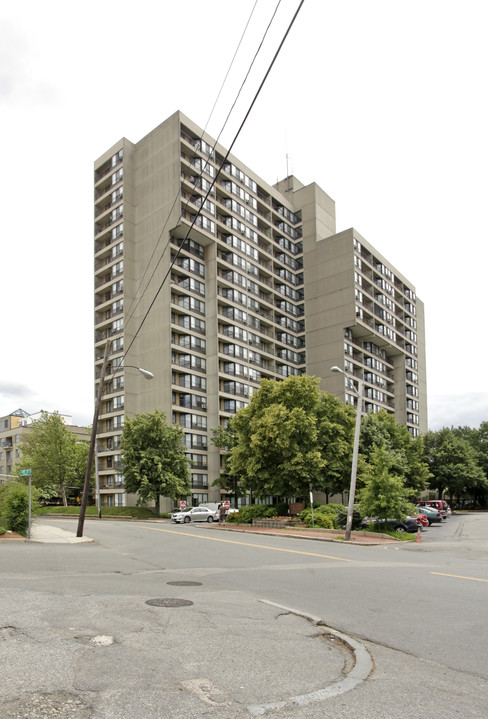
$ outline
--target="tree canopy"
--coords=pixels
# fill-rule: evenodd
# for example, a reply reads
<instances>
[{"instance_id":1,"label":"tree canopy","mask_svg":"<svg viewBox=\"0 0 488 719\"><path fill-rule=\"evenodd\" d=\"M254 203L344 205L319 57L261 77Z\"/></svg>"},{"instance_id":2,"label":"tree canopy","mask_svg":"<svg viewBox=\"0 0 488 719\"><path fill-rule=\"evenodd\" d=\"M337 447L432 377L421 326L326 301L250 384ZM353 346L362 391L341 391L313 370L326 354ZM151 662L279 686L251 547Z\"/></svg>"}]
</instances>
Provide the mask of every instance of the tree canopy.
<instances>
[{"instance_id":1,"label":"tree canopy","mask_svg":"<svg viewBox=\"0 0 488 719\"><path fill-rule=\"evenodd\" d=\"M54 491L60 494L66 507L68 490L74 488L82 488L88 459L88 443L80 442L74 434L68 429L59 413L48 413L43 411L39 420L31 425L20 446L22 456L19 469L31 468L32 472L32 485L49 494Z\"/></svg>"},{"instance_id":2,"label":"tree canopy","mask_svg":"<svg viewBox=\"0 0 488 719\"><path fill-rule=\"evenodd\" d=\"M488 422L484 421L480 425L478 429L465 426L463 427L452 428L453 434L466 440L475 451L478 465L482 470L486 478L488 478ZM481 482L476 482L471 489L472 497L478 506L486 507L488 503L488 483Z\"/></svg>"},{"instance_id":3,"label":"tree canopy","mask_svg":"<svg viewBox=\"0 0 488 719\"><path fill-rule=\"evenodd\" d=\"M183 435L181 428L167 423L164 413L157 410L150 413L142 413L126 420L121 442L123 456L124 480L127 493L139 494L138 504L153 500L159 503L159 496L165 496L174 499L187 496L191 489L189 468L182 441Z\"/></svg>"},{"instance_id":4,"label":"tree canopy","mask_svg":"<svg viewBox=\"0 0 488 719\"><path fill-rule=\"evenodd\" d=\"M484 494L488 488L488 480L483 470L478 463L479 455L467 439L465 432L457 432L447 428L434 432L428 432L424 439L425 447L424 456L432 476L429 487L436 490L440 498L445 491L451 499L456 498L461 499L467 495L473 496L480 492Z\"/></svg>"},{"instance_id":5,"label":"tree canopy","mask_svg":"<svg viewBox=\"0 0 488 719\"><path fill-rule=\"evenodd\" d=\"M332 396L321 392L318 386L319 380L311 376L303 375L299 377L290 377L282 381L262 380L259 390L254 394L248 407L239 411L231 423L236 442L227 455L228 470L231 475L239 477L242 486L253 491L255 496L278 495L284 497L307 496L311 484L315 490L324 491L342 479L346 470L345 465L349 465L354 421L354 411Z\"/></svg>"},{"instance_id":6,"label":"tree canopy","mask_svg":"<svg viewBox=\"0 0 488 719\"><path fill-rule=\"evenodd\" d=\"M406 488L402 477L395 474L393 466L395 462L395 455L384 447L378 446L373 449L364 479L364 485L359 493L361 512L365 515L374 516L380 519L393 519L402 520L414 511L414 505L410 502L410 498L416 491Z\"/></svg>"},{"instance_id":7,"label":"tree canopy","mask_svg":"<svg viewBox=\"0 0 488 719\"><path fill-rule=\"evenodd\" d=\"M424 456L423 437L413 438L406 427L397 423L393 415L383 410L377 413L371 413L363 417L361 424L360 446L361 466L360 477L363 482L363 476L368 474L368 468L378 447L386 450L389 456L388 462L390 471L395 475L401 478L405 488L414 490L418 495L426 487L429 479L429 468Z\"/></svg>"}]
</instances>

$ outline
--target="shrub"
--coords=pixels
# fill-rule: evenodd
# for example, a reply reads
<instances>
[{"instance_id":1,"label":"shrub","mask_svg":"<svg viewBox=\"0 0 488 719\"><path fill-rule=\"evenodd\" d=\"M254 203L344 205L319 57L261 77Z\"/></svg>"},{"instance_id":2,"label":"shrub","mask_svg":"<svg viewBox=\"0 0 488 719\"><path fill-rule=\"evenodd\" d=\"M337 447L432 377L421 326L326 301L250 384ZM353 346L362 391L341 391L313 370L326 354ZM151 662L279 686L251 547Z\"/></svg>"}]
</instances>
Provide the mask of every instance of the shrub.
<instances>
[{"instance_id":1,"label":"shrub","mask_svg":"<svg viewBox=\"0 0 488 719\"><path fill-rule=\"evenodd\" d=\"M316 505L314 502L314 509L313 513L314 521L314 526L326 528L341 528L336 519L343 508L342 505L336 504ZM300 517L305 524L310 527L312 526L312 513L310 507L309 507L300 514Z\"/></svg>"},{"instance_id":2,"label":"shrub","mask_svg":"<svg viewBox=\"0 0 488 719\"><path fill-rule=\"evenodd\" d=\"M282 502L278 504L269 507L269 513L265 516L276 517L285 517L289 515L289 504L286 502Z\"/></svg>"},{"instance_id":3,"label":"shrub","mask_svg":"<svg viewBox=\"0 0 488 719\"><path fill-rule=\"evenodd\" d=\"M311 509L306 509L301 512L300 518L304 524L308 527L314 526L329 529L334 528L334 522L333 517L330 512L324 511L320 511L322 506L320 506L313 510L313 525L312 522L312 513Z\"/></svg>"},{"instance_id":4,"label":"shrub","mask_svg":"<svg viewBox=\"0 0 488 719\"><path fill-rule=\"evenodd\" d=\"M347 520L347 514L348 508L342 505L338 505L339 509L337 512L335 519L336 527L339 528L345 528ZM353 530L359 528L362 520L362 516L359 511L359 509L355 506L353 511L352 526Z\"/></svg>"},{"instance_id":5,"label":"shrub","mask_svg":"<svg viewBox=\"0 0 488 719\"><path fill-rule=\"evenodd\" d=\"M238 513L233 513L227 516L227 521L237 523L235 522L242 523L251 524L253 519L262 518L270 518L279 516L279 513L285 505L274 505L272 506L261 504L240 507ZM286 514L288 511L288 505L286 505Z\"/></svg>"},{"instance_id":6,"label":"shrub","mask_svg":"<svg viewBox=\"0 0 488 719\"><path fill-rule=\"evenodd\" d=\"M240 508L238 513L239 523L245 523L250 524L252 523L252 519L264 517L269 508L267 505L251 505Z\"/></svg>"},{"instance_id":7,"label":"shrub","mask_svg":"<svg viewBox=\"0 0 488 719\"><path fill-rule=\"evenodd\" d=\"M0 525L0 535L1 535L5 534L7 530L5 526Z\"/></svg>"},{"instance_id":8,"label":"shrub","mask_svg":"<svg viewBox=\"0 0 488 719\"><path fill-rule=\"evenodd\" d=\"M24 485L9 483L7 490L2 494L2 515L3 519L7 525L7 528L22 535L26 535L28 526L28 517L29 497L28 488Z\"/></svg>"}]
</instances>

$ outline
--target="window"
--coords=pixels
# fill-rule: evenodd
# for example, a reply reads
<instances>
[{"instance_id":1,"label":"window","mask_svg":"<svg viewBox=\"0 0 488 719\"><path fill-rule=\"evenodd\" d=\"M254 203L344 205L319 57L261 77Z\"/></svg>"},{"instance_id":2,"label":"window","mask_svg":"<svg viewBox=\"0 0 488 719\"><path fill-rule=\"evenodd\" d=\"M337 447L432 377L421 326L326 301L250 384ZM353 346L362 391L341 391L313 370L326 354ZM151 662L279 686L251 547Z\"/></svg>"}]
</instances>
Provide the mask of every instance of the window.
<instances>
[{"instance_id":1,"label":"window","mask_svg":"<svg viewBox=\"0 0 488 719\"><path fill-rule=\"evenodd\" d=\"M120 169L113 173L112 176L112 185L114 185L121 181L123 177L123 168L120 168Z\"/></svg>"},{"instance_id":2,"label":"window","mask_svg":"<svg viewBox=\"0 0 488 719\"><path fill-rule=\"evenodd\" d=\"M113 156L112 157L112 167L114 167L118 164L123 160L123 150L121 149Z\"/></svg>"},{"instance_id":3,"label":"window","mask_svg":"<svg viewBox=\"0 0 488 719\"><path fill-rule=\"evenodd\" d=\"M204 504L208 502L208 493L195 493L193 494L187 498L187 502L192 506L197 506L201 504Z\"/></svg>"},{"instance_id":4,"label":"window","mask_svg":"<svg viewBox=\"0 0 488 719\"><path fill-rule=\"evenodd\" d=\"M180 367L190 368L204 372L206 369L206 360L203 358L188 354L181 355L173 352L172 357L172 363L178 364Z\"/></svg>"},{"instance_id":5,"label":"window","mask_svg":"<svg viewBox=\"0 0 488 719\"><path fill-rule=\"evenodd\" d=\"M174 372L172 380L173 384L177 384L181 387L196 389L200 389L206 392L206 379L202 377L196 375L184 374L178 375Z\"/></svg>"},{"instance_id":6,"label":"window","mask_svg":"<svg viewBox=\"0 0 488 719\"><path fill-rule=\"evenodd\" d=\"M185 455L187 459L191 466L196 468L203 469L207 469L208 460L208 456L205 454L186 453Z\"/></svg>"},{"instance_id":7,"label":"window","mask_svg":"<svg viewBox=\"0 0 488 719\"><path fill-rule=\"evenodd\" d=\"M194 292L202 296L205 296L205 287L204 283L200 282L192 277L191 278L172 275L171 281L176 284L181 288Z\"/></svg>"},{"instance_id":8,"label":"window","mask_svg":"<svg viewBox=\"0 0 488 719\"><path fill-rule=\"evenodd\" d=\"M178 325L187 329L191 329L198 332L205 334L205 321L201 319L191 316L183 315L179 315L177 321Z\"/></svg>"},{"instance_id":9,"label":"window","mask_svg":"<svg viewBox=\"0 0 488 719\"><path fill-rule=\"evenodd\" d=\"M123 319L119 319L113 322L112 323L112 334L116 334L122 331L123 331L124 325L124 321Z\"/></svg>"},{"instance_id":10,"label":"window","mask_svg":"<svg viewBox=\"0 0 488 719\"><path fill-rule=\"evenodd\" d=\"M192 414L182 413L179 417L179 422L180 426L190 429L198 429L207 430L207 418L204 416Z\"/></svg>"},{"instance_id":11,"label":"window","mask_svg":"<svg viewBox=\"0 0 488 719\"><path fill-rule=\"evenodd\" d=\"M248 403L243 401L226 399L223 404L225 404L223 408L225 412L232 413L236 413L241 409L248 406Z\"/></svg>"},{"instance_id":12,"label":"window","mask_svg":"<svg viewBox=\"0 0 488 719\"><path fill-rule=\"evenodd\" d=\"M211 220L205 216L201 215L192 215L191 218L192 222L197 226L210 232L210 233L215 234L215 221Z\"/></svg>"},{"instance_id":13,"label":"window","mask_svg":"<svg viewBox=\"0 0 488 719\"><path fill-rule=\"evenodd\" d=\"M192 272L202 277L206 276L205 275L205 267L203 263L198 262L192 258L182 256L178 256L176 260L176 265L187 271Z\"/></svg>"},{"instance_id":14,"label":"window","mask_svg":"<svg viewBox=\"0 0 488 719\"><path fill-rule=\"evenodd\" d=\"M191 475L192 488L199 489L208 489L208 475L206 474L195 473Z\"/></svg>"},{"instance_id":15,"label":"window","mask_svg":"<svg viewBox=\"0 0 488 719\"><path fill-rule=\"evenodd\" d=\"M114 410L119 410L123 408L124 406L124 395L116 396L113 400L113 406Z\"/></svg>"},{"instance_id":16,"label":"window","mask_svg":"<svg viewBox=\"0 0 488 719\"><path fill-rule=\"evenodd\" d=\"M183 441L185 447L189 449L202 449L207 450L207 435L201 435L191 434L185 433Z\"/></svg>"}]
</instances>

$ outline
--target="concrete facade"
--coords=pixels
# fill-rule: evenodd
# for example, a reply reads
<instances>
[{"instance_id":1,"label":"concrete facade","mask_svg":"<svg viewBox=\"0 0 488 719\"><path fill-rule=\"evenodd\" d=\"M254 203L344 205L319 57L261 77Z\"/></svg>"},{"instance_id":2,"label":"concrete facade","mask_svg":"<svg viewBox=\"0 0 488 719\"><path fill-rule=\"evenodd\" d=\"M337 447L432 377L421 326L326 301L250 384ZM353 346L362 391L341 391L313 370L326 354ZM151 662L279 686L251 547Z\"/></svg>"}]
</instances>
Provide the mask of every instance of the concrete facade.
<instances>
[{"instance_id":1,"label":"concrete facade","mask_svg":"<svg viewBox=\"0 0 488 719\"><path fill-rule=\"evenodd\" d=\"M320 378L322 388L353 404L354 395L341 375L329 373L334 364L365 381L364 412L387 409L415 435L427 429L423 308L412 285L352 228L337 234L334 201L315 183L305 186L291 175L272 187L178 111L136 144L122 139L95 162L95 387L99 378L105 345L110 342L109 386L104 394L97 441L102 503L119 505L136 502L124 490L120 441L125 416L158 409L183 429L192 475L192 503L219 501L226 495L211 484L221 475L220 452L211 444L211 429L222 424L248 402L262 378L277 379L306 372ZM156 378L148 383L133 367L148 368Z\"/></svg>"}]
</instances>

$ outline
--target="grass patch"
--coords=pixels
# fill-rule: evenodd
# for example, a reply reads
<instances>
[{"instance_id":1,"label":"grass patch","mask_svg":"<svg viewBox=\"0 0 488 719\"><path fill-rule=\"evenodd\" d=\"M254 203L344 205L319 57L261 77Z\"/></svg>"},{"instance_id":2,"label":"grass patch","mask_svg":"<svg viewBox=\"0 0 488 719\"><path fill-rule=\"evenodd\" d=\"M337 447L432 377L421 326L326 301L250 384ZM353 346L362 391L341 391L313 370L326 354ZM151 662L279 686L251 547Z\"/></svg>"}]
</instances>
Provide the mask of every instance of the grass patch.
<instances>
[{"instance_id":1,"label":"grass patch","mask_svg":"<svg viewBox=\"0 0 488 719\"><path fill-rule=\"evenodd\" d=\"M416 537L416 533L402 532L398 532L393 530L389 530L381 529L376 531L375 529L369 527L361 530L367 532L374 534L374 533L387 535L397 540L404 541L415 541Z\"/></svg>"},{"instance_id":2,"label":"grass patch","mask_svg":"<svg viewBox=\"0 0 488 719\"><path fill-rule=\"evenodd\" d=\"M141 519L167 518L172 515L166 514L159 515L147 508L139 507L101 507L101 516L119 517L127 517ZM66 507L58 506L40 507L39 514L46 515L54 515L58 514L67 515L79 516L80 511L80 507L76 506L70 506ZM96 506L87 506L85 516L98 516L98 511Z\"/></svg>"}]
</instances>

